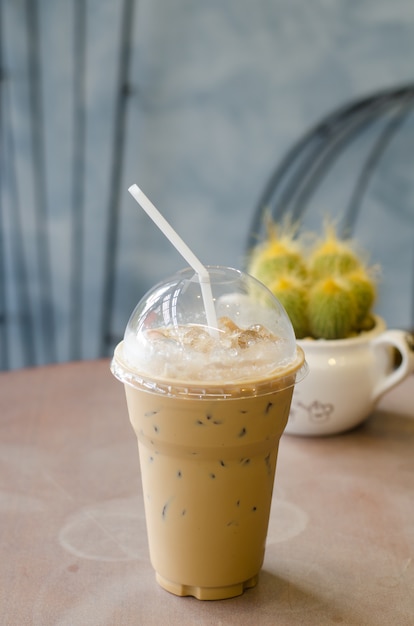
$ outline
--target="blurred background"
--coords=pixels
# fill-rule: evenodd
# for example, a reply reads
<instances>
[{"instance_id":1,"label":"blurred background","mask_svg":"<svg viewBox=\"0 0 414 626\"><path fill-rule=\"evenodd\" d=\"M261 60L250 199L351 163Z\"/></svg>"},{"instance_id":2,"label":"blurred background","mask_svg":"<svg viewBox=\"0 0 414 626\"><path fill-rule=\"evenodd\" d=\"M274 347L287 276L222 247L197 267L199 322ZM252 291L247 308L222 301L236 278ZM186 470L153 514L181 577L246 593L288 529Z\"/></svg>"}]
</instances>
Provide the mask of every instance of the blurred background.
<instances>
[{"instance_id":1,"label":"blurred background","mask_svg":"<svg viewBox=\"0 0 414 626\"><path fill-rule=\"evenodd\" d=\"M249 229L259 198L277 164L301 136L336 108L369 94L413 81L414 39L414 3L410 0L254 0L17 0L0 1L0 366L5 369L71 359L88 359L109 354L122 335L133 306L152 285L185 264L126 191L133 182L139 185L204 263L243 266ZM409 244L401 271L413 277L413 125L408 119L388 154L388 167L394 165L387 189L381 173L373 198L399 212ZM412 325L413 299L412 286L380 301L389 325ZM390 236L386 223L372 221L364 228L380 250ZM319 206L319 211L341 211L342 198L334 190ZM398 236L390 256L395 261L399 251Z\"/></svg>"}]
</instances>

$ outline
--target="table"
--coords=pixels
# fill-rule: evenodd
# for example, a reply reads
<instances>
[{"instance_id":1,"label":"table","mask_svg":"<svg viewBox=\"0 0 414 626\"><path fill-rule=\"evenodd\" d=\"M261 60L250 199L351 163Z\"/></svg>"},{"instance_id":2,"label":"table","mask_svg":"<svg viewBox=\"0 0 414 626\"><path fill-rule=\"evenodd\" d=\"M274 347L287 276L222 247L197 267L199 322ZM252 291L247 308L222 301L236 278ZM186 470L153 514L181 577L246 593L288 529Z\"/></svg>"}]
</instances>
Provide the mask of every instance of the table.
<instances>
[{"instance_id":1,"label":"table","mask_svg":"<svg viewBox=\"0 0 414 626\"><path fill-rule=\"evenodd\" d=\"M136 441L128 419L122 385L111 376L107 360L92 362L69 363L0 374L0 605L1 623L8 626L162 625L315 625L334 624L374 626L414 624L414 424L412 403L414 380L412 376L383 400L376 411L360 428L341 436L308 439L284 435L281 442L266 556L258 586L237 598L212 603L174 596L157 586L148 556Z\"/></svg>"}]
</instances>

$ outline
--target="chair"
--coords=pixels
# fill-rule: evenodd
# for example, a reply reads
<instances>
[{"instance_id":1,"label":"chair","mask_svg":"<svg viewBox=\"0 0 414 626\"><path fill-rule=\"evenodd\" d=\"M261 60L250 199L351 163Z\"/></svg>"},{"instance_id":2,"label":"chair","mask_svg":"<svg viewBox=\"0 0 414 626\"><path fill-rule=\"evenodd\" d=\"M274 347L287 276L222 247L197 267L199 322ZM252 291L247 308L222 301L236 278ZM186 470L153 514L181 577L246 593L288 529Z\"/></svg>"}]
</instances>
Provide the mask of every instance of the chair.
<instances>
[{"instance_id":1,"label":"chair","mask_svg":"<svg viewBox=\"0 0 414 626\"><path fill-rule=\"evenodd\" d=\"M414 117L414 83L382 91L346 104L328 115L294 144L274 170L260 197L254 212L246 244L246 253L265 235L265 216L270 215L277 223L286 219L299 224L299 232L305 230L321 232L325 217L332 218L341 237L354 237L362 248L368 252L370 262L381 266L377 312L385 318L389 326L414 329Z\"/></svg>"},{"instance_id":2,"label":"chair","mask_svg":"<svg viewBox=\"0 0 414 626\"><path fill-rule=\"evenodd\" d=\"M0 12L0 363L1 370L73 359L92 358L108 354L118 338L112 334L116 265L118 258L118 226L120 215L120 196L124 167L126 112L131 91L129 86L134 0L124 0L119 7L119 30L112 27L113 39L107 44L112 47L113 67L98 68L109 86L103 114L105 135L101 143L111 148L103 154L98 140L94 159L98 158L105 184L95 185L94 196L101 194L105 201L98 202L98 215L89 215L87 200L87 133L96 122L97 114L88 114L87 85L94 42L91 29L87 30L87 3L76 0L62 8L60 16L66 23L58 26L64 55L55 58L53 52L46 57L42 52L44 37L51 34L49 18L37 1L23 3L17 15L1 4ZM61 74L70 78L59 92L57 81ZM52 207L51 196L60 198L61 207L54 201ZM58 169L60 187L56 190Z\"/></svg>"}]
</instances>

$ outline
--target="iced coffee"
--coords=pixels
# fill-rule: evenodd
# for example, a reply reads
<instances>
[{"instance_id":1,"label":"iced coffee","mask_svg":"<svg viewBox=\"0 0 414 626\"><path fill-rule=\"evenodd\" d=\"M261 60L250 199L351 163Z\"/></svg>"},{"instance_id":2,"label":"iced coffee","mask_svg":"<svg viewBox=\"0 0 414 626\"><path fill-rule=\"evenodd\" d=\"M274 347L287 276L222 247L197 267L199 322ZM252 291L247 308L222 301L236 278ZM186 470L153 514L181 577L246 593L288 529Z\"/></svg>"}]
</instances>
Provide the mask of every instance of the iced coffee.
<instances>
[{"instance_id":1,"label":"iced coffee","mask_svg":"<svg viewBox=\"0 0 414 626\"><path fill-rule=\"evenodd\" d=\"M293 329L283 308L265 287L246 274L229 268L209 268L217 320L216 329L208 327L200 295L200 286L192 270L186 270L157 286L144 297L131 316L122 342L117 346L111 370L125 385L130 420L137 436L151 561L160 585L176 595L192 595L200 599L221 599L238 595L256 583L263 561L279 441L287 421L294 385L307 372L303 353L296 345Z\"/></svg>"}]
</instances>

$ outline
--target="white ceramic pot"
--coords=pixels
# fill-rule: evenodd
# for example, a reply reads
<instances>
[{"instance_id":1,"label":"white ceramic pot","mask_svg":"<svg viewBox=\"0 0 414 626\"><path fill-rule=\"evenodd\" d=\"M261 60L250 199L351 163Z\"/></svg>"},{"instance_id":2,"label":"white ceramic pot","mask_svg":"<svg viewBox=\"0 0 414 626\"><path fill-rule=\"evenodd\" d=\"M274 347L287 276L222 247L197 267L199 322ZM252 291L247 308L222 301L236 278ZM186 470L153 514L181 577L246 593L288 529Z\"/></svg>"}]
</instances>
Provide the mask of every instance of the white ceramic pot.
<instances>
[{"instance_id":1,"label":"white ceramic pot","mask_svg":"<svg viewBox=\"0 0 414 626\"><path fill-rule=\"evenodd\" d=\"M328 435L345 431L357 426L369 416L381 396L404 379L409 374L414 371L414 354L411 335L402 330L387 330L383 320L377 316L375 328L352 338L337 340L301 340L297 343L303 348L309 368L308 376L295 387L289 419L285 432L290 434L313 436Z\"/></svg>"}]
</instances>

